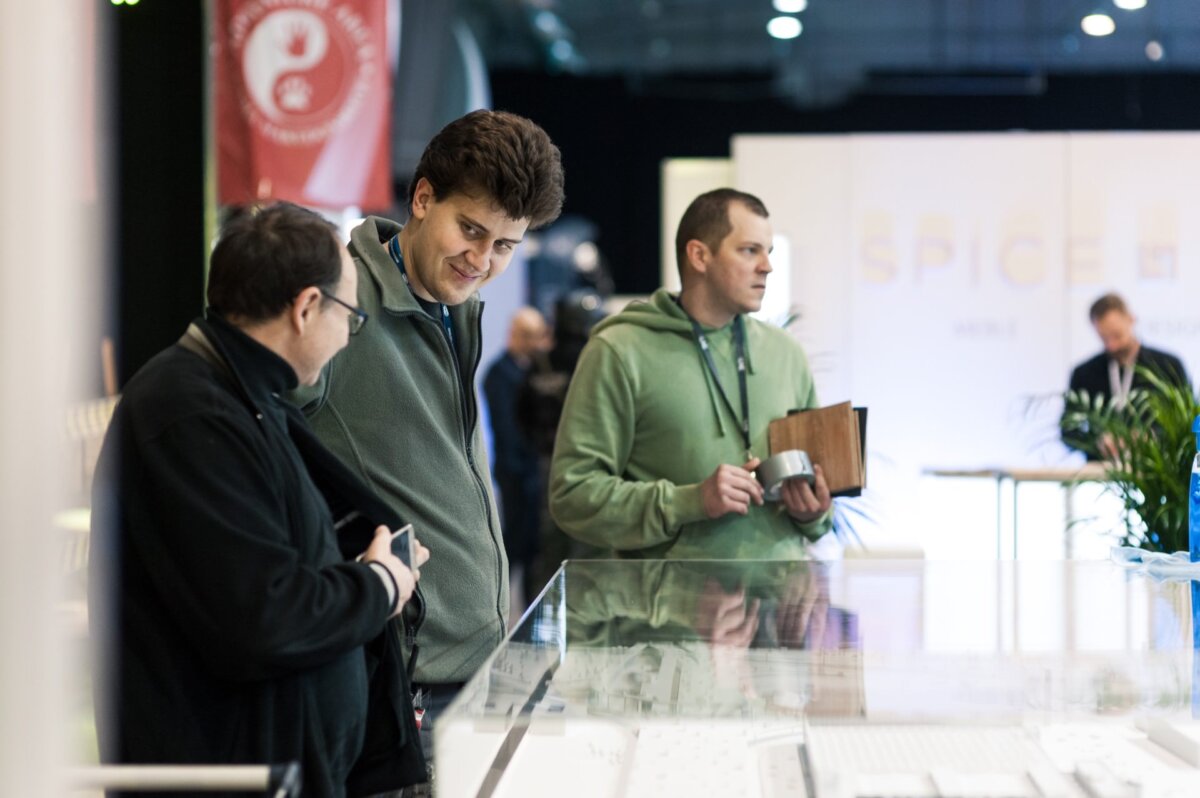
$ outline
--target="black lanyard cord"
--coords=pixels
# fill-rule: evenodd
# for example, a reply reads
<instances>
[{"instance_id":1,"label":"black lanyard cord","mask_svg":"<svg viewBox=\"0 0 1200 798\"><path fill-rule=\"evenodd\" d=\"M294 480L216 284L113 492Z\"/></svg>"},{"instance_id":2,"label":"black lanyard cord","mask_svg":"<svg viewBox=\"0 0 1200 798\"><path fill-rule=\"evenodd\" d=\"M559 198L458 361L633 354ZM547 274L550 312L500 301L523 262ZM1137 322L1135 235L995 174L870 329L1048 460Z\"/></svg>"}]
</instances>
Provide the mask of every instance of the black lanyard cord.
<instances>
[{"instance_id":1,"label":"black lanyard cord","mask_svg":"<svg viewBox=\"0 0 1200 798\"><path fill-rule=\"evenodd\" d=\"M744 321L742 315L737 315L734 320L733 335L742 413L740 429L748 459L751 455L750 416L748 397L747 373L745 354L745 336ZM708 370L726 407L736 420L737 414L723 386L710 350L708 339L701 326L683 307L681 300L678 296L675 300L691 324L694 338L700 349Z\"/></svg>"}]
</instances>

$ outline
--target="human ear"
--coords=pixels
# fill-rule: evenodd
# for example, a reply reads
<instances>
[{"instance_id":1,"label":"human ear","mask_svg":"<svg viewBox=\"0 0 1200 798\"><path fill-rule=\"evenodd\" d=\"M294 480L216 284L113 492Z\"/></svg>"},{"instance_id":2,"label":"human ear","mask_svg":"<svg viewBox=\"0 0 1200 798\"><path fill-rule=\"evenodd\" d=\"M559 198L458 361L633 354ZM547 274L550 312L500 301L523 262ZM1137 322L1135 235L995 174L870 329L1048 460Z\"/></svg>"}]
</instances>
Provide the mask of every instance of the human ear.
<instances>
[{"instance_id":1,"label":"human ear","mask_svg":"<svg viewBox=\"0 0 1200 798\"><path fill-rule=\"evenodd\" d=\"M699 273L705 273L710 256L709 248L703 242L696 239L690 239L685 246L685 250L688 261L693 269Z\"/></svg>"},{"instance_id":2,"label":"human ear","mask_svg":"<svg viewBox=\"0 0 1200 798\"><path fill-rule=\"evenodd\" d=\"M422 177L418 181L416 188L413 193L413 197L410 209L411 216L419 220L424 218L428 211L429 207L436 198L434 192L433 186L426 178Z\"/></svg>"},{"instance_id":3,"label":"human ear","mask_svg":"<svg viewBox=\"0 0 1200 798\"><path fill-rule=\"evenodd\" d=\"M305 327L315 319L321 308L322 296L320 290L314 286L310 286L299 293L293 302L291 308L291 323L297 333L303 333Z\"/></svg>"}]
</instances>

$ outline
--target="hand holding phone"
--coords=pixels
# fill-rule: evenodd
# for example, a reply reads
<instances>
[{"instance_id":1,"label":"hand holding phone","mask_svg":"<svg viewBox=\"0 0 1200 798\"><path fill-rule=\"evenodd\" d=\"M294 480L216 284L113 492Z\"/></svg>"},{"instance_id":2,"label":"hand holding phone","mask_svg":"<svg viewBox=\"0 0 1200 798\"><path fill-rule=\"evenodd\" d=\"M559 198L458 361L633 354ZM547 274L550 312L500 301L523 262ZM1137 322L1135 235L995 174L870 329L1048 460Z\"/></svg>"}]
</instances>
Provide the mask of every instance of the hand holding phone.
<instances>
[{"instance_id":1,"label":"hand holding phone","mask_svg":"<svg viewBox=\"0 0 1200 798\"><path fill-rule=\"evenodd\" d=\"M391 552L408 567L412 569L417 558L416 553L416 542L413 530L413 525L409 523L391 532ZM362 562L369 552L365 551L357 557L355 561Z\"/></svg>"},{"instance_id":2,"label":"hand holding phone","mask_svg":"<svg viewBox=\"0 0 1200 798\"><path fill-rule=\"evenodd\" d=\"M398 600L393 608L393 617L400 612L415 590L417 581L420 577L419 566L429 558L429 551L416 540L411 523L393 531L385 525L378 526L375 531L375 537L367 550L357 558L358 561L381 566L387 570L398 592Z\"/></svg>"},{"instance_id":3,"label":"hand holding phone","mask_svg":"<svg viewBox=\"0 0 1200 798\"><path fill-rule=\"evenodd\" d=\"M410 570L414 568L417 557L416 552L416 543L413 531L413 526L410 522L392 533L392 541L391 545L392 551Z\"/></svg>"}]
</instances>

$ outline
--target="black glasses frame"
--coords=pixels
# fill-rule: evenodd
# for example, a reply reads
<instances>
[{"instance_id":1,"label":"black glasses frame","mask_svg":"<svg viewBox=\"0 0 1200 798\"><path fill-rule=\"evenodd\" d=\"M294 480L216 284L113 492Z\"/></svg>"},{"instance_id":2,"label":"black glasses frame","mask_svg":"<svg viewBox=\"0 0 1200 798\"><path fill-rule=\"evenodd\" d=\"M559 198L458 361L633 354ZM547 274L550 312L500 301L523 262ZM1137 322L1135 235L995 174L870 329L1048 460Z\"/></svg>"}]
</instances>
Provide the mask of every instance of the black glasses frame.
<instances>
[{"instance_id":1,"label":"black glasses frame","mask_svg":"<svg viewBox=\"0 0 1200 798\"><path fill-rule=\"evenodd\" d=\"M362 309L345 302L326 290L322 288L321 293L324 297L342 306L350 312L349 321L349 334L352 336L357 335L365 325L370 316Z\"/></svg>"}]
</instances>

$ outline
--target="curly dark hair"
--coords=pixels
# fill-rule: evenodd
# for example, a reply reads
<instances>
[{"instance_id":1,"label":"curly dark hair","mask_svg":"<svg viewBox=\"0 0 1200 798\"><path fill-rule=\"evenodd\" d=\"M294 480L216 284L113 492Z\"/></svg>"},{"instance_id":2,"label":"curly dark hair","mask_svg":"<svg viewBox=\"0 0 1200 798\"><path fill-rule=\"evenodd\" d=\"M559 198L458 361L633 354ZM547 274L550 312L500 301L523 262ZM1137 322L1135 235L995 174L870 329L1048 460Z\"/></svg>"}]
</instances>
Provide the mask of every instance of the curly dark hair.
<instances>
[{"instance_id":1,"label":"curly dark hair","mask_svg":"<svg viewBox=\"0 0 1200 798\"><path fill-rule=\"evenodd\" d=\"M766 219L770 215L761 200L754 195L731 188L719 188L700 195L693 200L684 213L677 229L676 240L677 265L681 275L687 262L686 246L690 240L699 240L715 252L732 229L727 208L733 202L740 202L753 213Z\"/></svg>"},{"instance_id":2,"label":"curly dark hair","mask_svg":"<svg viewBox=\"0 0 1200 798\"><path fill-rule=\"evenodd\" d=\"M473 195L480 193L492 200L512 219L530 219L531 228L536 229L554 221L560 214L564 198L564 181L560 152L543 129L528 119L503 111L477 110L449 123L429 142L415 170L409 189L408 201L411 208L417 184L422 177L428 180L438 200L459 193Z\"/></svg>"},{"instance_id":3,"label":"curly dark hair","mask_svg":"<svg viewBox=\"0 0 1200 798\"><path fill-rule=\"evenodd\" d=\"M278 202L267 206L250 205L232 209L223 226L219 240L211 255L207 295L209 308L225 317L253 323L275 318L306 288L311 286L334 292L341 277L342 264L337 227L314 212L288 202Z\"/></svg>"}]
</instances>

